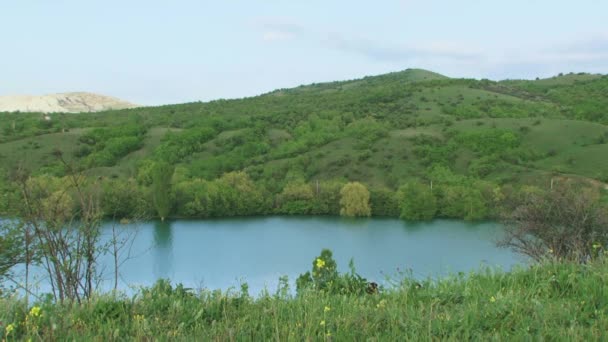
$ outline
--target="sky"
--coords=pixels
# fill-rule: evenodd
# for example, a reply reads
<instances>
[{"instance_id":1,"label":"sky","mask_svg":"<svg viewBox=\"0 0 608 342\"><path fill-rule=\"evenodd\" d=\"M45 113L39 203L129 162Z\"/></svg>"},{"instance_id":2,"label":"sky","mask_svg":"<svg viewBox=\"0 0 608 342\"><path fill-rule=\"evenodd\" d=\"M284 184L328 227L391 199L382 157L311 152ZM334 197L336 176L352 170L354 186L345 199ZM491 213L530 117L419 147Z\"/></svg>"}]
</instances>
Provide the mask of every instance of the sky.
<instances>
[{"instance_id":1,"label":"sky","mask_svg":"<svg viewBox=\"0 0 608 342\"><path fill-rule=\"evenodd\" d=\"M310 83L352 79L411 68L423 68L454 77L501 79L547 77L563 72L608 73L608 0L377 0L373 1L341 0L308 1L280 0L227 0L223 1L185 0L0 0L0 95L43 94L74 91L86 91L113 96L142 105L156 105L252 96L280 88L287 88Z\"/></svg>"}]
</instances>

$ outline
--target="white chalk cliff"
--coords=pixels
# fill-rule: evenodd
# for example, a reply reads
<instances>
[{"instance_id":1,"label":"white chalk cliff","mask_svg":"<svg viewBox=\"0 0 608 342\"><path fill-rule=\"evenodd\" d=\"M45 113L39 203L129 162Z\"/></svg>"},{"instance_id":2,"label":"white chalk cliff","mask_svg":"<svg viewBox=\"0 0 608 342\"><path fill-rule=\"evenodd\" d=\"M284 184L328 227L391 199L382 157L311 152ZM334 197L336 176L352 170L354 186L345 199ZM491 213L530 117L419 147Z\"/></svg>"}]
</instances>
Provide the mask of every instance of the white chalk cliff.
<instances>
[{"instance_id":1,"label":"white chalk cliff","mask_svg":"<svg viewBox=\"0 0 608 342\"><path fill-rule=\"evenodd\" d=\"M83 92L66 93L52 94L40 96L19 95L13 96L0 96L0 112L36 112L49 113L64 112L68 113L93 112L115 109L121 109L139 107L136 105L113 97Z\"/></svg>"}]
</instances>

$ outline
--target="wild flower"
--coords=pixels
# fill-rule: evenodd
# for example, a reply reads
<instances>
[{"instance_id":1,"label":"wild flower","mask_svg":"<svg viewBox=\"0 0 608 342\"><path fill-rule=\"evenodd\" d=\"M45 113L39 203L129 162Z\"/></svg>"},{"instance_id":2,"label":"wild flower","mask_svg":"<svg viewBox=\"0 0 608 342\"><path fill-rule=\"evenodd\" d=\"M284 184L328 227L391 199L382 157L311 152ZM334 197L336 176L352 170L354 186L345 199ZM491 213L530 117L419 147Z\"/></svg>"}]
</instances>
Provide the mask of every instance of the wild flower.
<instances>
[{"instance_id":1,"label":"wild flower","mask_svg":"<svg viewBox=\"0 0 608 342\"><path fill-rule=\"evenodd\" d=\"M328 306L325 306L324 308L324 312L328 312L332 309Z\"/></svg>"},{"instance_id":2,"label":"wild flower","mask_svg":"<svg viewBox=\"0 0 608 342\"><path fill-rule=\"evenodd\" d=\"M325 261L323 259L319 258L317 258L316 263L317 268L321 268L320 269L324 267L325 265Z\"/></svg>"},{"instance_id":3,"label":"wild flower","mask_svg":"<svg viewBox=\"0 0 608 342\"><path fill-rule=\"evenodd\" d=\"M320 323L321 326L325 326L326 324L325 320L322 320Z\"/></svg>"},{"instance_id":4,"label":"wild flower","mask_svg":"<svg viewBox=\"0 0 608 342\"><path fill-rule=\"evenodd\" d=\"M493 296L491 296L489 301L492 303L496 302L496 298Z\"/></svg>"},{"instance_id":5,"label":"wild flower","mask_svg":"<svg viewBox=\"0 0 608 342\"><path fill-rule=\"evenodd\" d=\"M7 325L5 329L6 335L8 336L15 328L15 327L14 323L10 323L12 324Z\"/></svg>"},{"instance_id":6,"label":"wild flower","mask_svg":"<svg viewBox=\"0 0 608 342\"><path fill-rule=\"evenodd\" d=\"M34 317L39 317L41 314L41 308L37 306L33 306L35 307L32 307L29 313L29 316Z\"/></svg>"}]
</instances>

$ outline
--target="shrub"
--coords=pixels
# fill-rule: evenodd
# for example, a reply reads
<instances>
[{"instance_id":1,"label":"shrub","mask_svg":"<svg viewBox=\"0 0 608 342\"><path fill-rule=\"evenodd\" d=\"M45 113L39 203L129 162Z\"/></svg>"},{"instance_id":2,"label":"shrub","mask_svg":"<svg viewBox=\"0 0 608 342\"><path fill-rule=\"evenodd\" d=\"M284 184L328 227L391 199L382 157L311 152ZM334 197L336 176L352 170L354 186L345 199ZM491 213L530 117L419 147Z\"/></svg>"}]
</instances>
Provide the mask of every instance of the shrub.
<instances>
[{"instance_id":1,"label":"shrub","mask_svg":"<svg viewBox=\"0 0 608 342\"><path fill-rule=\"evenodd\" d=\"M322 291L326 293L333 294L359 295L365 293L368 287L368 281L356 273L353 260L349 264L350 273L343 274L339 274L337 270L337 265L334 259L331 251L327 249L323 249L320 255L312 261L312 272L307 272L299 276L296 282L297 293L302 294L305 290Z\"/></svg>"},{"instance_id":2,"label":"shrub","mask_svg":"<svg viewBox=\"0 0 608 342\"><path fill-rule=\"evenodd\" d=\"M515 209L505 220L506 234L500 245L511 249L539 261L548 257L554 257L560 259L573 259L580 262L596 256L601 249L605 249L608 243L608 208L599 201L599 194L597 190L590 188L583 188L579 185L571 183L565 183L545 193L532 193L521 201Z\"/></svg>"}]
</instances>

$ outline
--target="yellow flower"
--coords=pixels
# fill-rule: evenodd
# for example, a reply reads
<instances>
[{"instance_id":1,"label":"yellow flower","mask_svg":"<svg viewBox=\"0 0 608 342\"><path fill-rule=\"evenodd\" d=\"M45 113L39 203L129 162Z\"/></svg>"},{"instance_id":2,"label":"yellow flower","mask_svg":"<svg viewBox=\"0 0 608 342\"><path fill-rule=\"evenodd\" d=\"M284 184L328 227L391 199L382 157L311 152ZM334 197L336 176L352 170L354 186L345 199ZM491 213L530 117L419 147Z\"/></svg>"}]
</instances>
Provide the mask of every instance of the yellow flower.
<instances>
[{"instance_id":1,"label":"yellow flower","mask_svg":"<svg viewBox=\"0 0 608 342\"><path fill-rule=\"evenodd\" d=\"M6 335L8 335L14 330L15 326L12 322L11 324L7 325L5 329L6 333Z\"/></svg>"},{"instance_id":2,"label":"yellow flower","mask_svg":"<svg viewBox=\"0 0 608 342\"><path fill-rule=\"evenodd\" d=\"M490 299L490 302L493 303L497 300L496 299L493 295Z\"/></svg>"},{"instance_id":3,"label":"yellow flower","mask_svg":"<svg viewBox=\"0 0 608 342\"><path fill-rule=\"evenodd\" d=\"M328 312L332 309L328 306L325 306L324 308L324 312Z\"/></svg>"},{"instance_id":4,"label":"yellow flower","mask_svg":"<svg viewBox=\"0 0 608 342\"><path fill-rule=\"evenodd\" d=\"M386 305L386 301L387 300L383 299L377 304L377 308L380 309L385 307Z\"/></svg>"},{"instance_id":5,"label":"yellow flower","mask_svg":"<svg viewBox=\"0 0 608 342\"><path fill-rule=\"evenodd\" d=\"M320 323L321 326L325 326L326 323L325 320L322 320Z\"/></svg>"},{"instance_id":6,"label":"yellow flower","mask_svg":"<svg viewBox=\"0 0 608 342\"><path fill-rule=\"evenodd\" d=\"M325 261L319 258L316 259L316 264L317 268L323 268L325 265Z\"/></svg>"},{"instance_id":7,"label":"yellow flower","mask_svg":"<svg viewBox=\"0 0 608 342\"><path fill-rule=\"evenodd\" d=\"M41 312L41 308L37 306L33 306L35 307L32 307L29 313L30 316L35 317L39 317Z\"/></svg>"}]
</instances>

